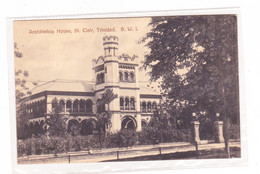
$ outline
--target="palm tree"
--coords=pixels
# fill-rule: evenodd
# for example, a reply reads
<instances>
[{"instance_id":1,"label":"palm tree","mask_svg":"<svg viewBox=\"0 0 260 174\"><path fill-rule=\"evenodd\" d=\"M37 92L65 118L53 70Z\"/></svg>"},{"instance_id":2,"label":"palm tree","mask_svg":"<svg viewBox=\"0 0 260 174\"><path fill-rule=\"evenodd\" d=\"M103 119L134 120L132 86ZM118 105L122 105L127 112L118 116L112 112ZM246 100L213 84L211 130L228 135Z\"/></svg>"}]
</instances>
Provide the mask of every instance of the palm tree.
<instances>
[{"instance_id":1,"label":"palm tree","mask_svg":"<svg viewBox=\"0 0 260 174\"><path fill-rule=\"evenodd\" d=\"M111 121L110 104L111 102L118 97L118 95L114 93L112 89L106 89L106 90L101 96L100 100L98 100L97 105L98 106L107 105L108 110L100 114L97 114L97 116L98 122L100 126L100 131L102 132L103 127L106 134L108 128L109 130L111 125Z\"/></svg>"}]
</instances>

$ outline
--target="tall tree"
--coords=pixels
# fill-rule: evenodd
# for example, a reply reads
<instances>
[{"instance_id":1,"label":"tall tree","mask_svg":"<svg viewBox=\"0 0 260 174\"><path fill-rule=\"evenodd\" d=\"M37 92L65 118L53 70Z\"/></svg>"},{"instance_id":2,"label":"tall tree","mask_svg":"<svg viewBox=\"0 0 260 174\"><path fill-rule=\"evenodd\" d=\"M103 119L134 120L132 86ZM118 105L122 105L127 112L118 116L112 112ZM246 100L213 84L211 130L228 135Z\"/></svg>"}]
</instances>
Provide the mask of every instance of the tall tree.
<instances>
[{"instance_id":1,"label":"tall tree","mask_svg":"<svg viewBox=\"0 0 260 174\"><path fill-rule=\"evenodd\" d=\"M174 112L181 118L185 118L185 113L191 115L192 112L196 112L200 115L205 115L210 122L214 121L216 113L220 113L223 120L230 120L234 123L239 124L239 107L238 84L238 65L237 30L237 17L234 15L200 15L196 16L157 17L153 17L149 25L153 28L140 42L147 42L146 46L151 49L145 57L143 68L150 69L151 80L156 80L160 78L163 80L162 87L167 95L171 100L171 106L176 109Z\"/></svg>"},{"instance_id":2,"label":"tall tree","mask_svg":"<svg viewBox=\"0 0 260 174\"><path fill-rule=\"evenodd\" d=\"M25 105L26 100L25 96L28 95L32 94L31 93L26 85L27 81L25 80L27 79L29 75L28 71L24 71L19 69L20 70L15 70L15 91L16 101L16 105L17 131L17 138L20 139L28 138L29 134L28 130L28 127L26 127L29 117L29 116L26 110L26 103ZM19 49L16 42L15 44L14 42L14 57L17 59L21 59L23 56L22 52Z\"/></svg>"}]
</instances>

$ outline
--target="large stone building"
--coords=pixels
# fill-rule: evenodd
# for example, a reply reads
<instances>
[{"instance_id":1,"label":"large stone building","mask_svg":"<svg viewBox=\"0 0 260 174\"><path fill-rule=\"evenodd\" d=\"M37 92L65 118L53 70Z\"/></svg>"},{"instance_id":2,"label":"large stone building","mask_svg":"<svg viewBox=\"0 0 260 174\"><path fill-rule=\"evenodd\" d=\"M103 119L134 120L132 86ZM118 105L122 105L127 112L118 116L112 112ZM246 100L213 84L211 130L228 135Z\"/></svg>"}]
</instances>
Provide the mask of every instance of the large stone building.
<instances>
[{"instance_id":1,"label":"large stone building","mask_svg":"<svg viewBox=\"0 0 260 174\"><path fill-rule=\"evenodd\" d=\"M137 131L141 130L143 125L147 125L152 115L152 112L155 107L161 100L161 95L149 88L141 85L139 82L139 61L137 56L130 56L127 54L118 55L118 37L114 36L104 36L103 39L104 55L92 60L93 75L95 79L93 83L87 81L69 80L54 80L38 86L31 90L32 93L26 101L27 107L27 113L30 115L29 128L37 131L39 129L44 125L47 114L52 111L52 104L55 98L61 104L64 114L69 115L68 126L69 131L72 124L81 126L81 134L85 135L93 133L96 128L96 114L102 112L107 107L97 107L97 103L100 98L102 93L104 93L106 89L112 89L114 93L118 95L118 98L114 99L110 104L110 110L112 115L111 120L112 126L110 132L116 132L125 128L133 129Z\"/></svg>"}]
</instances>

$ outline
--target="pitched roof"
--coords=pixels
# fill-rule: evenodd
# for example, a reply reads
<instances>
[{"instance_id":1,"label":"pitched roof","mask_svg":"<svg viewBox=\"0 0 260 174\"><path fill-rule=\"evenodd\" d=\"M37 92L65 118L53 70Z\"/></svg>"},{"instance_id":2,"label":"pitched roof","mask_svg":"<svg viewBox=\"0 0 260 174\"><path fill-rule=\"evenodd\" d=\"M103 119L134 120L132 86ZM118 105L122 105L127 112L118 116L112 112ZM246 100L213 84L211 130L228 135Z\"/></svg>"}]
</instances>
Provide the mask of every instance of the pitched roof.
<instances>
[{"instance_id":1,"label":"pitched roof","mask_svg":"<svg viewBox=\"0 0 260 174\"><path fill-rule=\"evenodd\" d=\"M94 92L94 83L88 81L72 80L66 80L56 79L42 84L35 87L30 90L32 94L30 95L32 95L45 91L55 91L74 92ZM149 95L160 95L160 93L159 93L154 89L149 88L143 85L140 85L140 94Z\"/></svg>"},{"instance_id":2,"label":"pitched roof","mask_svg":"<svg viewBox=\"0 0 260 174\"><path fill-rule=\"evenodd\" d=\"M36 87L31 90L32 94L32 95L38 93L45 91L62 91L79 92L93 92L94 86L94 84L87 81L71 80L62 80L58 79L56 80L50 81L40 85Z\"/></svg>"}]
</instances>

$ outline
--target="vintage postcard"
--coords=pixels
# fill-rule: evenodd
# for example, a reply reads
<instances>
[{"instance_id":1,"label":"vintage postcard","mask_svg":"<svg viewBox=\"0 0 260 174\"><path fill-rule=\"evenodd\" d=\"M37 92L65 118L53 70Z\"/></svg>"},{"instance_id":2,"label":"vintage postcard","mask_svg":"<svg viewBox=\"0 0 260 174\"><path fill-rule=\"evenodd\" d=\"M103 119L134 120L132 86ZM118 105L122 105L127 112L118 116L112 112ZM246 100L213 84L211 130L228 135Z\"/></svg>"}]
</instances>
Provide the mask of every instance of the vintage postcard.
<instances>
[{"instance_id":1,"label":"vintage postcard","mask_svg":"<svg viewBox=\"0 0 260 174\"><path fill-rule=\"evenodd\" d=\"M16 130L17 164L33 164L80 163L132 161L195 160L206 159L225 160L241 159L241 117L240 110L238 18L237 13L212 14L166 15L93 18L31 19L13 20L14 70L15 88Z\"/></svg>"}]
</instances>

